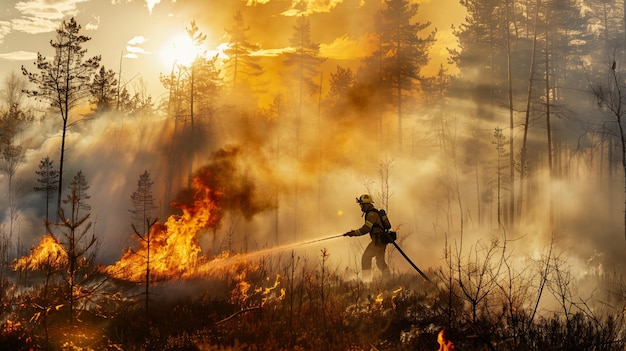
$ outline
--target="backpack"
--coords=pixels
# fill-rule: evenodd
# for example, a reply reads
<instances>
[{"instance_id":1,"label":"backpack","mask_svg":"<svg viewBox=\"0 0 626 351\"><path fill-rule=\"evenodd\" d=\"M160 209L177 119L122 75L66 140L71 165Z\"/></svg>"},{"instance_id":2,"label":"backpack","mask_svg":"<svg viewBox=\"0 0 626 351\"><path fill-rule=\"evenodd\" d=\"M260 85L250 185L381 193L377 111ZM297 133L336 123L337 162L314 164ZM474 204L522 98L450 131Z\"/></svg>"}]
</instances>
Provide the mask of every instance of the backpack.
<instances>
[{"instance_id":1,"label":"backpack","mask_svg":"<svg viewBox=\"0 0 626 351\"><path fill-rule=\"evenodd\" d=\"M379 209L378 212L380 219L381 219L382 227L384 230L388 230L392 227L385 210L383 209Z\"/></svg>"},{"instance_id":2,"label":"backpack","mask_svg":"<svg viewBox=\"0 0 626 351\"><path fill-rule=\"evenodd\" d=\"M380 218L382 224L374 224L380 226L384 231L378 235L380 239L383 244L389 244L394 242L397 238L397 233L390 230L392 227L388 217L384 209L372 210L370 211L376 211Z\"/></svg>"}]
</instances>

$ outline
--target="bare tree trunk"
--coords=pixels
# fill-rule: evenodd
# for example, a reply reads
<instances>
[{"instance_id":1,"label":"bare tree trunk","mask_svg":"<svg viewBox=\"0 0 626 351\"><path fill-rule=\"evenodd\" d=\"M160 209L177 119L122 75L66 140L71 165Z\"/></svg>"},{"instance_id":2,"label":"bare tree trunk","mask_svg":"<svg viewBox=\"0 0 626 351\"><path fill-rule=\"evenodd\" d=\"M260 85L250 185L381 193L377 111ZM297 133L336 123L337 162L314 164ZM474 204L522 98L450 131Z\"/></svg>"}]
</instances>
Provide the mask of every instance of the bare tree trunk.
<instances>
[{"instance_id":1,"label":"bare tree trunk","mask_svg":"<svg viewBox=\"0 0 626 351\"><path fill-rule=\"evenodd\" d=\"M507 0L506 9L506 17L507 31L506 35L507 43L507 66L508 84L509 120L509 149L510 185L510 195L509 204L510 208L508 221L512 232L513 231L515 218L514 212L515 194L514 186L515 182L514 140L514 118L512 83L512 61L510 29L508 26L510 25L509 6L508 2Z\"/></svg>"},{"instance_id":2,"label":"bare tree trunk","mask_svg":"<svg viewBox=\"0 0 626 351\"><path fill-rule=\"evenodd\" d=\"M551 95L550 82L549 47L549 20L550 4L549 0L546 4L545 42L545 88L546 110L546 123L547 137L549 178L549 182L552 183L553 179L552 141L551 120ZM554 224L553 201L552 192L548 193L549 199L549 217L551 226L555 225Z\"/></svg>"},{"instance_id":3,"label":"bare tree trunk","mask_svg":"<svg viewBox=\"0 0 626 351\"><path fill-rule=\"evenodd\" d=\"M116 93L116 111L119 111L120 107L120 98L121 80L122 66L123 54L123 50L120 55L120 59L118 75L118 79Z\"/></svg>"},{"instance_id":4,"label":"bare tree trunk","mask_svg":"<svg viewBox=\"0 0 626 351\"><path fill-rule=\"evenodd\" d=\"M480 180L479 176L478 167L478 159L475 159L475 173L476 189L477 203L478 223L479 227L483 226L482 225L482 217L481 204L480 187L479 180Z\"/></svg>"},{"instance_id":5,"label":"bare tree trunk","mask_svg":"<svg viewBox=\"0 0 626 351\"><path fill-rule=\"evenodd\" d=\"M532 92L534 79L536 46L537 40L537 30L539 14L539 8L541 0L537 0L536 5L533 40L529 77L524 127L522 146L520 152L519 190L517 200L517 214L521 219L522 206L524 190L524 180L526 171L527 153L527 138L529 126L529 122L531 103Z\"/></svg>"},{"instance_id":6,"label":"bare tree trunk","mask_svg":"<svg viewBox=\"0 0 626 351\"><path fill-rule=\"evenodd\" d=\"M398 137L399 153L402 154L403 145L402 128L402 73L398 69L397 82L397 92L398 96L397 107L398 131ZM398 27L398 31L397 35L398 37L397 44L396 61L397 67L401 67L400 62L401 42L401 37L400 30Z\"/></svg>"},{"instance_id":7,"label":"bare tree trunk","mask_svg":"<svg viewBox=\"0 0 626 351\"><path fill-rule=\"evenodd\" d=\"M192 184L192 180L193 166L195 155L195 140L194 109L195 82L195 62L192 62L190 69L191 70L190 77L190 120L191 132L190 136L191 142L191 148L189 157L188 178L188 188L192 189L191 188Z\"/></svg>"},{"instance_id":8,"label":"bare tree trunk","mask_svg":"<svg viewBox=\"0 0 626 351\"><path fill-rule=\"evenodd\" d=\"M617 109L615 114L618 126L620 139L622 169L623 169L624 197L624 207L623 209L624 227L623 226L625 242L626 244L626 138L622 119L623 115L622 110L622 102L623 104L622 91L615 70L611 70L618 95L617 105L616 107Z\"/></svg>"},{"instance_id":9,"label":"bare tree trunk","mask_svg":"<svg viewBox=\"0 0 626 351\"><path fill-rule=\"evenodd\" d=\"M597 87L592 88L600 107L606 111L617 125L619 133L622 169L623 173L622 175L624 184L623 199L623 227L625 243L626 243L626 137L623 122L623 116L624 112L623 108L624 100L621 79L616 71L615 60L610 70L609 82L606 88L601 85ZM609 180L612 178L613 166L611 160L609 160ZM612 136L609 140L609 156L611 156L613 146L612 145Z\"/></svg>"},{"instance_id":10,"label":"bare tree trunk","mask_svg":"<svg viewBox=\"0 0 626 351\"><path fill-rule=\"evenodd\" d=\"M322 188L322 159L323 161L322 151L321 130L322 126L321 115L322 95L323 73L324 72L320 71L319 89L318 102L318 108L317 115L318 113L317 130L317 140L318 156L317 165L318 169L317 174L318 185L317 194L317 214L318 222L322 220L321 216Z\"/></svg>"}]
</instances>

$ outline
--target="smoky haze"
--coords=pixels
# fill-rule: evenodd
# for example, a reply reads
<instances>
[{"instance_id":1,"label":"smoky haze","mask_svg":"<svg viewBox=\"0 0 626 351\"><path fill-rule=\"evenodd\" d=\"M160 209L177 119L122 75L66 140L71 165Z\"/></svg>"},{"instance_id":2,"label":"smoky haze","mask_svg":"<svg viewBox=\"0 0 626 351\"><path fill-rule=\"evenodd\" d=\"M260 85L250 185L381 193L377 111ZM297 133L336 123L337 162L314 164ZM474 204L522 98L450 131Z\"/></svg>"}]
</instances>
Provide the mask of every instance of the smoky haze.
<instances>
[{"instance_id":1,"label":"smoky haze","mask_svg":"<svg viewBox=\"0 0 626 351\"><path fill-rule=\"evenodd\" d=\"M94 234L100 239L99 260L107 265L116 261L127 247L137 245L132 238L130 196L136 189L140 173L150 172L160 223L179 212L173 204L193 200L190 176L221 193L219 221L213 228L198 228L198 238L205 255L216 255L225 250L243 252L341 234L364 223L354 197L371 192L378 207L385 207L399 234L398 243L421 268L443 266L446 245L467 249L476 243L508 239L520 265L540 257L552 239L580 277L618 270L624 265L623 204L623 173L606 170L606 151L589 146L598 141L587 136L588 126L602 118L590 93L582 92L559 109L554 131L559 136L560 177L551 179L546 153L545 128L539 102L533 103L528 140L529 169L526 187L530 194L521 205L523 216L510 232L499 222L510 190L503 185L499 200L494 186L498 155L492 140L497 126L509 137L509 110L503 105L486 102L493 98L487 88L490 77L472 74L474 66L460 66L462 80L454 82L445 103L431 101L422 90L414 94L403 117L402 152L399 148L395 105L383 110L371 91L360 92L332 112L328 107L329 77L341 64L352 68L361 78L370 75L359 56L348 60L326 59L313 79L322 87L300 98L296 82L283 79L293 73L284 67L285 54L261 59L266 71L260 80L268 85L255 96L235 96L225 88L215 99L209 113L197 114L197 129L191 138L188 116L175 116L164 101L162 110L146 115L134 115L113 111L93 115L87 107L73 113L75 123L67 134L65 184L80 170L88 180ZM15 174L16 211L13 215L6 196L1 199L3 233L11 233L16 256L26 254L45 232L43 194L34 191L39 161L49 155L58 168L60 118L52 111L28 125L19 136L25 155ZM368 36L372 23L367 22L379 8L378 2L344 1L333 11L310 15L312 41L330 44L335 29L354 39ZM262 35L265 47L286 47L294 27L295 16L279 16L263 22L285 2L272 1L245 8L247 24L254 29L251 41L257 42ZM321 246L329 249L332 264L347 270L356 270L368 238L343 238L299 248L298 254L318 258ZM230 27L236 2L223 0L219 11L201 11L178 2L166 5L184 12L202 28ZM525 115L523 94L516 97L514 141L520 146ZM391 269L404 272L412 269L391 247ZM528 65L514 67L519 91L527 84ZM335 28L327 24L358 8ZM0 183L0 193L8 194L8 182ZM434 2L425 2L423 8L431 10ZM429 10L419 13L428 22ZM98 44L91 41L90 55Z\"/></svg>"}]
</instances>

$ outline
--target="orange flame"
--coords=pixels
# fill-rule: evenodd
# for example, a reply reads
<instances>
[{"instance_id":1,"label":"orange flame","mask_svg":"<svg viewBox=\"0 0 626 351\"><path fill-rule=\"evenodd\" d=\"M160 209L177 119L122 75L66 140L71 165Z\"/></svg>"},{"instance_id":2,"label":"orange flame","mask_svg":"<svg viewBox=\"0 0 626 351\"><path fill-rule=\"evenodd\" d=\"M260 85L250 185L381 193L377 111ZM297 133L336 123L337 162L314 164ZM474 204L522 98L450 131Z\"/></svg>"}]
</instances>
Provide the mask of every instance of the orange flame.
<instances>
[{"instance_id":1,"label":"orange flame","mask_svg":"<svg viewBox=\"0 0 626 351\"><path fill-rule=\"evenodd\" d=\"M198 234L203 230L215 228L220 219L219 200L221 192L210 188L205 181L195 176L193 184L195 189L191 205L180 203L173 204L183 212L179 215L171 215L164 224L158 223L152 227L149 237L150 248L148 252L148 241L139 239L140 247L136 250L128 250L118 262L106 268L108 273L118 278L139 282L145 280L148 257L150 261L150 274L155 280L178 277L183 278L195 275L196 267L201 249L198 243Z\"/></svg>"},{"instance_id":2,"label":"orange flame","mask_svg":"<svg viewBox=\"0 0 626 351\"><path fill-rule=\"evenodd\" d=\"M39 270L59 270L66 266L67 260L67 254L62 246L54 236L50 235L44 235L37 247L31 249L31 255L19 258L14 264L14 269L30 270L34 271Z\"/></svg>"},{"instance_id":3,"label":"orange flame","mask_svg":"<svg viewBox=\"0 0 626 351\"><path fill-rule=\"evenodd\" d=\"M281 301L286 295L286 290L283 288L277 290L281 283L280 275L277 274L273 284L268 276L265 280L271 286L258 286L253 288L251 283L245 281L246 276L246 272L242 272L234 279L239 280L231 293L230 302L234 304L242 306L251 305L255 305L260 307L265 306L268 301Z\"/></svg>"},{"instance_id":4,"label":"orange flame","mask_svg":"<svg viewBox=\"0 0 626 351\"><path fill-rule=\"evenodd\" d=\"M106 272L117 278L140 282L146 279L149 258L149 273L152 280L192 277L214 275L225 270L232 270L237 265L245 265L245 257L232 256L227 252L210 260L205 256L201 256L201 249L199 245L199 236L207 230L216 230L219 226L224 211L234 211L249 219L257 213L267 209L272 205L257 196L254 184L247 179L247 175L238 173L237 161L240 150L234 146L216 151L210 163L197 170L193 180L193 189L183 191L178 198L185 199L172 204L182 213L170 216L166 222L154 225L149 234L138 238L139 249L126 251L121 259L113 265L106 268Z\"/></svg>"},{"instance_id":5,"label":"orange flame","mask_svg":"<svg viewBox=\"0 0 626 351\"><path fill-rule=\"evenodd\" d=\"M376 297L374 301L376 302L374 303L382 304L383 300L383 293L381 293L383 292L379 293Z\"/></svg>"}]
</instances>

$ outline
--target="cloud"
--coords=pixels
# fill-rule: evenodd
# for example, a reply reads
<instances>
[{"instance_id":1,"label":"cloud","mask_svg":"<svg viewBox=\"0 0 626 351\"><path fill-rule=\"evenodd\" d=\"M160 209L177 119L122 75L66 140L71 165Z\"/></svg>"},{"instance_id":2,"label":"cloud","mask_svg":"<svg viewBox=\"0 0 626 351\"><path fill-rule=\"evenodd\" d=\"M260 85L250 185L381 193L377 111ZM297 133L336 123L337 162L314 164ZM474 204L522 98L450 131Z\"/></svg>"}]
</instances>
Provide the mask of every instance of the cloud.
<instances>
[{"instance_id":1,"label":"cloud","mask_svg":"<svg viewBox=\"0 0 626 351\"><path fill-rule=\"evenodd\" d=\"M123 56L126 58L130 58L134 59L138 58L139 54L150 54L152 53L138 46L147 42L147 39L143 36L139 35L132 38L126 43L126 49L127 53Z\"/></svg>"},{"instance_id":2,"label":"cloud","mask_svg":"<svg viewBox=\"0 0 626 351\"><path fill-rule=\"evenodd\" d=\"M259 4L266 4L271 0L248 0L246 6L253 6Z\"/></svg>"},{"instance_id":3,"label":"cloud","mask_svg":"<svg viewBox=\"0 0 626 351\"><path fill-rule=\"evenodd\" d=\"M142 48L134 46L128 45L127 44L126 49L129 53L136 54L140 54L138 53L145 54L149 54L151 53L147 51Z\"/></svg>"},{"instance_id":4,"label":"cloud","mask_svg":"<svg viewBox=\"0 0 626 351\"><path fill-rule=\"evenodd\" d=\"M99 26L100 22L100 16L93 16L93 18L95 21L95 23L91 22L87 23L87 24L85 27L86 30L97 30Z\"/></svg>"},{"instance_id":5,"label":"cloud","mask_svg":"<svg viewBox=\"0 0 626 351\"><path fill-rule=\"evenodd\" d=\"M148 40L143 36L139 35L132 38L126 43L129 45L133 45L142 44L146 42Z\"/></svg>"},{"instance_id":6,"label":"cloud","mask_svg":"<svg viewBox=\"0 0 626 351\"><path fill-rule=\"evenodd\" d=\"M320 56L335 59L353 59L367 57L371 51L367 49L372 46L371 42L375 39L370 36L365 36L356 41L348 36L344 35L337 38L329 44L320 44Z\"/></svg>"},{"instance_id":7,"label":"cloud","mask_svg":"<svg viewBox=\"0 0 626 351\"><path fill-rule=\"evenodd\" d=\"M307 0L305 1L293 1L291 9L283 12L282 15L289 16L308 15L316 13L327 13L343 2L343 0Z\"/></svg>"},{"instance_id":8,"label":"cloud","mask_svg":"<svg viewBox=\"0 0 626 351\"><path fill-rule=\"evenodd\" d=\"M251 56L276 57L286 52L292 52L295 50L292 48L286 47L288 48L267 49L262 49L251 53Z\"/></svg>"},{"instance_id":9,"label":"cloud","mask_svg":"<svg viewBox=\"0 0 626 351\"><path fill-rule=\"evenodd\" d=\"M11 21L14 30L32 34L36 34L55 31L58 26L58 22L67 16L73 16L78 15L77 4L89 0L27 0L15 3L15 9L20 12L20 17Z\"/></svg>"},{"instance_id":10,"label":"cloud","mask_svg":"<svg viewBox=\"0 0 626 351\"><path fill-rule=\"evenodd\" d=\"M21 18L12 20L12 29L15 31L22 32L30 34L37 34L53 32L55 30L59 27L59 23L53 21L34 18Z\"/></svg>"},{"instance_id":11,"label":"cloud","mask_svg":"<svg viewBox=\"0 0 626 351\"><path fill-rule=\"evenodd\" d=\"M10 33L11 29L11 25L10 22L6 21L0 21L0 44L3 40L4 36L5 36Z\"/></svg>"},{"instance_id":12,"label":"cloud","mask_svg":"<svg viewBox=\"0 0 626 351\"><path fill-rule=\"evenodd\" d=\"M146 0L146 3L150 14L152 14L152 11L155 5L159 4L162 1L158 0Z\"/></svg>"},{"instance_id":13,"label":"cloud","mask_svg":"<svg viewBox=\"0 0 626 351\"><path fill-rule=\"evenodd\" d=\"M25 51L14 51L16 52L4 53L0 53L0 59L2 59L14 61L31 61L36 59L37 57L37 53L33 52Z\"/></svg>"}]
</instances>

